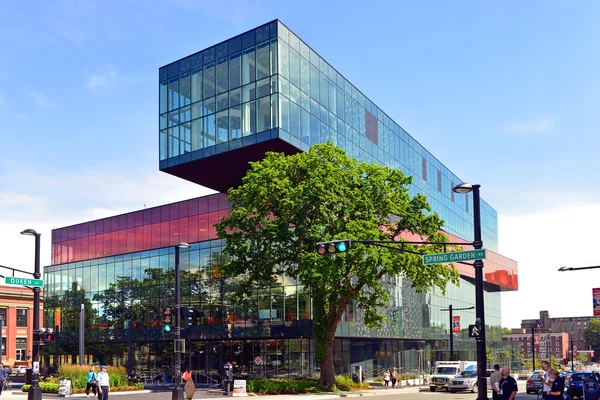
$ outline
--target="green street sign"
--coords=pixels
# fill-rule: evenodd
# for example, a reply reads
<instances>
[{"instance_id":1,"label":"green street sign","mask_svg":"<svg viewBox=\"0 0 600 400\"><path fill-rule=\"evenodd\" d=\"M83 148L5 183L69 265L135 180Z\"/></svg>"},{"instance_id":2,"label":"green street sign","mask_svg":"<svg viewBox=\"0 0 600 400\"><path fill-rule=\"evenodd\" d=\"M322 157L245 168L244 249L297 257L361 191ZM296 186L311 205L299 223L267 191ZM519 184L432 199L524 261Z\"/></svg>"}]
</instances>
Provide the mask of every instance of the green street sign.
<instances>
[{"instance_id":1,"label":"green street sign","mask_svg":"<svg viewBox=\"0 0 600 400\"><path fill-rule=\"evenodd\" d=\"M428 265L448 263L464 261L482 260L486 258L486 249L478 249L476 250L471 250L465 251L423 255L423 264Z\"/></svg>"},{"instance_id":2,"label":"green street sign","mask_svg":"<svg viewBox=\"0 0 600 400\"><path fill-rule=\"evenodd\" d=\"M5 277L5 284L14 285L24 286L39 287L43 287L44 285L44 281L40 279L34 279L18 277Z\"/></svg>"}]
</instances>

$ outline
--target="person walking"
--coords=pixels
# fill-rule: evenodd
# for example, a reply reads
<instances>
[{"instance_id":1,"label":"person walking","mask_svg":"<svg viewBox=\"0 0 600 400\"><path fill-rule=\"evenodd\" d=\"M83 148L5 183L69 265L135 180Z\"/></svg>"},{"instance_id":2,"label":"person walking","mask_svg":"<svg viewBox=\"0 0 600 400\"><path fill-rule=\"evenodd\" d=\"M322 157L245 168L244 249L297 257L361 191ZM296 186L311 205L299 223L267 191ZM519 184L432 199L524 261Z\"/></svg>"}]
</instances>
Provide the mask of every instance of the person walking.
<instances>
[{"instance_id":1,"label":"person walking","mask_svg":"<svg viewBox=\"0 0 600 400\"><path fill-rule=\"evenodd\" d=\"M561 377L557 369L551 368L548 372L552 383L550 391L548 393L548 400L560 400L563 398L563 394L565 387L565 381L564 377Z\"/></svg>"},{"instance_id":2,"label":"person walking","mask_svg":"<svg viewBox=\"0 0 600 400\"><path fill-rule=\"evenodd\" d=\"M89 399L90 387L95 397L97 395L98 379L98 377L93 366L92 368L91 366L90 370L87 375L86 387L85 391L87 399L88 397Z\"/></svg>"},{"instance_id":3,"label":"person walking","mask_svg":"<svg viewBox=\"0 0 600 400\"><path fill-rule=\"evenodd\" d=\"M499 391L499 400L514 400L518 391L517 381L510 375L510 367L503 367L501 371L502 371L502 377L499 383L500 390Z\"/></svg>"},{"instance_id":4,"label":"person walking","mask_svg":"<svg viewBox=\"0 0 600 400\"><path fill-rule=\"evenodd\" d=\"M502 371L501 373L499 364L495 364L494 367L494 372L491 374L490 379L490 384L492 391L492 399L495 400L499 400L499 392L500 388L499 384L502 377Z\"/></svg>"},{"instance_id":5,"label":"person walking","mask_svg":"<svg viewBox=\"0 0 600 400\"><path fill-rule=\"evenodd\" d=\"M393 368L391 375L391 386L392 388L396 388L396 385L398 376L395 368Z\"/></svg>"},{"instance_id":6,"label":"person walking","mask_svg":"<svg viewBox=\"0 0 600 400\"><path fill-rule=\"evenodd\" d=\"M391 377L389 369L387 369L384 374L384 378L383 376L384 382L384 386L387 391L388 388L390 383Z\"/></svg>"},{"instance_id":7,"label":"person walking","mask_svg":"<svg viewBox=\"0 0 600 400\"><path fill-rule=\"evenodd\" d=\"M100 372L97 377L98 385L98 400L108 400L110 383L110 379L108 374L106 371L107 367L103 364L100 368Z\"/></svg>"},{"instance_id":8,"label":"person walking","mask_svg":"<svg viewBox=\"0 0 600 400\"><path fill-rule=\"evenodd\" d=\"M2 391L4 384L7 379L7 373L3 363L0 363L0 395L2 395Z\"/></svg>"}]
</instances>

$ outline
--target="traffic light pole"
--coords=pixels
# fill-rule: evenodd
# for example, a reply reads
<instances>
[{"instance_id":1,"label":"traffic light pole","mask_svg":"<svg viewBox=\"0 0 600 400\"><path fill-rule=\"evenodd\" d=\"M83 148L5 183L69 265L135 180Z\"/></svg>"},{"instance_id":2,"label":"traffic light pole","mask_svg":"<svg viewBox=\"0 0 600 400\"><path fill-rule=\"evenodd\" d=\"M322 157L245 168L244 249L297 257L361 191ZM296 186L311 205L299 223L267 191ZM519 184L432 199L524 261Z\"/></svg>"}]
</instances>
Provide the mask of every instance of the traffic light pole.
<instances>
[{"instance_id":1,"label":"traffic light pole","mask_svg":"<svg viewBox=\"0 0 600 400\"><path fill-rule=\"evenodd\" d=\"M471 310L475 308L474 306L463 308L455 308L454 309L452 305L449 305L447 309L441 309L441 311L449 311L449 323L450 329L449 333L450 343L450 361L454 361L454 350L453 329L453 311Z\"/></svg>"}]
</instances>

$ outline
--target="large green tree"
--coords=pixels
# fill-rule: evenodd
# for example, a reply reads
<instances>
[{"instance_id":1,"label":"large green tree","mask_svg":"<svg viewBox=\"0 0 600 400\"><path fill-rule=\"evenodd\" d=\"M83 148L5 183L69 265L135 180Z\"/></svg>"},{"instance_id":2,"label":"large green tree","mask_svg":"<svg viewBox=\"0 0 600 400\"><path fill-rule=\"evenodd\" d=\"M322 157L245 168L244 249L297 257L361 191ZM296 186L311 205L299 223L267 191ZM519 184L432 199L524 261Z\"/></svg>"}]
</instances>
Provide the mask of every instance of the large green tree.
<instances>
[{"instance_id":1,"label":"large green tree","mask_svg":"<svg viewBox=\"0 0 600 400\"><path fill-rule=\"evenodd\" d=\"M420 255L354 243L349 252L332 256L321 256L315 251L317 242L338 239L365 240L402 240L398 233L406 231L433 242L447 242L447 237L439 232L444 222L430 208L424 196L409 197L408 189L411 179L398 170L358 161L348 157L344 151L329 143L313 146L309 151L290 156L268 152L263 161L252 164L241 185L228 191L228 197L232 204L230 216L216 225L219 237L227 240L224 253L231 261L222 267L227 276L244 275L248 280L240 288L271 284L282 274L297 280L310 290L313 301L313 332L317 347L317 358L321 364L321 383L330 387L334 385L333 342L336 329L348 304L353 299L363 311L365 325L378 328L386 319L380 310L388 305L389 295L382 278L403 276L416 290L427 290L436 286L444 291L449 281L458 285L458 273L447 265L423 266ZM412 251L441 252L443 246L418 246L407 244L405 248Z\"/></svg>"},{"instance_id":2,"label":"large green tree","mask_svg":"<svg viewBox=\"0 0 600 400\"><path fill-rule=\"evenodd\" d=\"M586 325L584 329L584 339L587 346L591 346L591 348L595 350L600 349L600 319L593 318Z\"/></svg>"}]
</instances>

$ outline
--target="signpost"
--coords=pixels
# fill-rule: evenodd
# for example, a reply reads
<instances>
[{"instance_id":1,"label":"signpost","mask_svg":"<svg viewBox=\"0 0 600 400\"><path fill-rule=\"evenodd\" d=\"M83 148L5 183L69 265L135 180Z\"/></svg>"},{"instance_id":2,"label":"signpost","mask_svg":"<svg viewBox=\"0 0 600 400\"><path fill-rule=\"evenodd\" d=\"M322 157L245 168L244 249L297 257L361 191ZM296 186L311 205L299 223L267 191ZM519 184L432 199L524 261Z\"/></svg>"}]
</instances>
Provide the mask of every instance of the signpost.
<instances>
[{"instance_id":1,"label":"signpost","mask_svg":"<svg viewBox=\"0 0 600 400\"><path fill-rule=\"evenodd\" d=\"M44 281L41 279L34 279L18 277L11 277L7 276L6 278L5 276L5 284L14 285L25 286L36 287L40 287L40 288L44 286Z\"/></svg>"},{"instance_id":2,"label":"signpost","mask_svg":"<svg viewBox=\"0 0 600 400\"><path fill-rule=\"evenodd\" d=\"M444 253L434 254L427 254L423 255L423 265L430 265L448 263L466 261L482 260L486 258L486 249L477 249L475 250L471 250L465 251Z\"/></svg>"}]
</instances>

